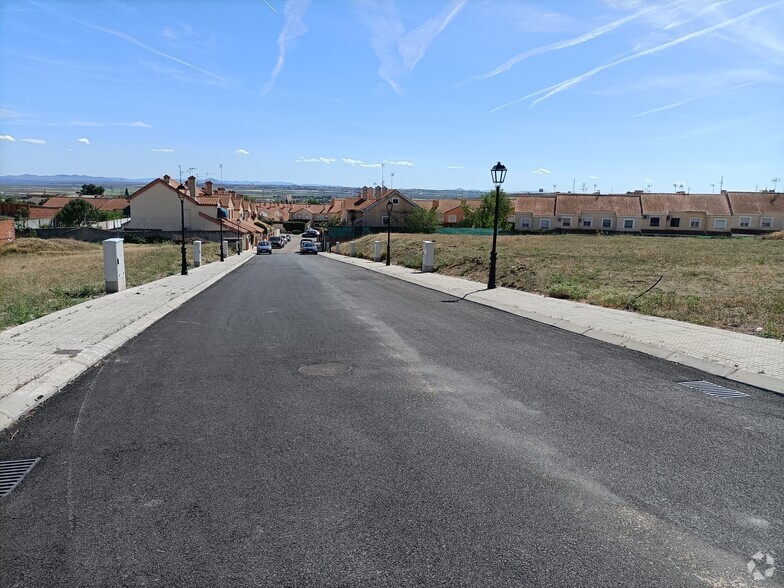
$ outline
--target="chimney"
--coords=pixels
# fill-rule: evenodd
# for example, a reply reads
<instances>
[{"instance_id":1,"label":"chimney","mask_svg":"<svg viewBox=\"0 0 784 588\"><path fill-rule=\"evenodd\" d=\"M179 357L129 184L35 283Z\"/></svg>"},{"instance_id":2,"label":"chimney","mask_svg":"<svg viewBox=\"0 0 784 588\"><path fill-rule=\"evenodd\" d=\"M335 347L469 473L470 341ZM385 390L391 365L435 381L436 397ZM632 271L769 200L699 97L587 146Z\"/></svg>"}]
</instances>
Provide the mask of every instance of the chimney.
<instances>
[{"instance_id":1,"label":"chimney","mask_svg":"<svg viewBox=\"0 0 784 588\"><path fill-rule=\"evenodd\" d=\"M169 175L164 175L163 178L162 178L165 183L168 184L170 183L170 179L171 179Z\"/></svg>"},{"instance_id":2,"label":"chimney","mask_svg":"<svg viewBox=\"0 0 784 588\"><path fill-rule=\"evenodd\" d=\"M369 197L369 189L367 186L363 186L362 191L362 198L364 199L368 199Z\"/></svg>"},{"instance_id":3,"label":"chimney","mask_svg":"<svg viewBox=\"0 0 784 588\"><path fill-rule=\"evenodd\" d=\"M381 186L376 186L374 192L374 199L377 200L381 198L382 194L382 190Z\"/></svg>"},{"instance_id":4,"label":"chimney","mask_svg":"<svg viewBox=\"0 0 784 588\"><path fill-rule=\"evenodd\" d=\"M188 177L187 182L188 191L192 199L196 198L196 177L192 175Z\"/></svg>"},{"instance_id":5,"label":"chimney","mask_svg":"<svg viewBox=\"0 0 784 588\"><path fill-rule=\"evenodd\" d=\"M213 194L213 182L209 180L207 180L204 184L205 191L208 196L214 195Z\"/></svg>"}]
</instances>

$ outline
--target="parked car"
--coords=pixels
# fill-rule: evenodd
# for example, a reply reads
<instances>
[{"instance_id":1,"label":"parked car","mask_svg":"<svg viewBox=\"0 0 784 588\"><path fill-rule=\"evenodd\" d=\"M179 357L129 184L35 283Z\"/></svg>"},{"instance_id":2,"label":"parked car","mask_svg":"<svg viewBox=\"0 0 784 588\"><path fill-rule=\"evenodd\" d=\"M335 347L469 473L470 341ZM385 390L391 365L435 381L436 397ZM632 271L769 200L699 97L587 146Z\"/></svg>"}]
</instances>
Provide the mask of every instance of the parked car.
<instances>
[{"instance_id":1,"label":"parked car","mask_svg":"<svg viewBox=\"0 0 784 588\"><path fill-rule=\"evenodd\" d=\"M257 254L272 254L272 246L270 241L260 241L257 245Z\"/></svg>"},{"instance_id":2,"label":"parked car","mask_svg":"<svg viewBox=\"0 0 784 588\"><path fill-rule=\"evenodd\" d=\"M282 248L284 247L285 243L282 237L278 236L273 236L269 239L272 248Z\"/></svg>"},{"instance_id":3,"label":"parked car","mask_svg":"<svg viewBox=\"0 0 784 588\"><path fill-rule=\"evenodd\" d=\"M316 245L313 241L307 240L303 240L300 244L300 253L304 255L305 254L318 254L318 249Z\"/></svg>"},{"instance_id":4,"label":"parked car","mask_svg":"<svg viewBox=\"0 0 784 588\"><path fill-rule=\"evenodd\" d=\"M305 237L316 238L320 236L320 232L314 229L309 229L303 233L303 237Z\"/></svg>"}]
</instances>

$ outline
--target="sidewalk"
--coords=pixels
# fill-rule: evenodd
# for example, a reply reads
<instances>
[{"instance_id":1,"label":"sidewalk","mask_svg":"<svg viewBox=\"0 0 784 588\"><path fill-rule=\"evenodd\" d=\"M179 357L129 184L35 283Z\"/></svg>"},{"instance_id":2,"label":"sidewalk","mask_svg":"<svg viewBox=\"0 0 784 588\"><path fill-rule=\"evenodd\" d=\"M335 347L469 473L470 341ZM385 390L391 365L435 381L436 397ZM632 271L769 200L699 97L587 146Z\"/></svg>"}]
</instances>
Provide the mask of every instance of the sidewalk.
<instances>
[{"instance_id":1,"label":"sidewalk","mask_svg":"<svg viewBox=\"0 0 784 588\"><path fill-rule=\"evenodd\" d=\"M91 366L161 318L254 256L252 252L229 256L224 263L216 262L189 270L188 276L176 275L80 304L0 333L0 431L53 395ZM324 257L380 273L563 329L699 369L712 374L772 391L784 395L784 342L573 302L548 298L505 288L488 291L484 284L456 278L327 253L319 253Z\"/></svg>"},{"instance_id":2,"label":"sidewalk","mask_svg":"<svg viewBox=\"0 0 784 588\"><path fill-rule=\"evenodd\" d=\"M387 275L477 303L499 309L516 315L698 369L708 373L778 393L784 395L784 341L763 338L677 321L546 297L506 288L487 290L486 285L464 279L419 271L393 265L388 267L382 263L330 253L321 253L325 257Z\"/></svg>"},{"instance_id":3,"label":"sidewalk","mask_svg":"<svg viewBox=\"0 0 784 588\"><path fill-rule=\"evenodd\" d=\"M17 419L57 392L91 366L180 305L253 257L253 251L239 255L229 255L224 263L216 262L190 269L187 276L176 275L76 305L0 333L0 432L8 427Z\"/></svg>"}]
</instances>

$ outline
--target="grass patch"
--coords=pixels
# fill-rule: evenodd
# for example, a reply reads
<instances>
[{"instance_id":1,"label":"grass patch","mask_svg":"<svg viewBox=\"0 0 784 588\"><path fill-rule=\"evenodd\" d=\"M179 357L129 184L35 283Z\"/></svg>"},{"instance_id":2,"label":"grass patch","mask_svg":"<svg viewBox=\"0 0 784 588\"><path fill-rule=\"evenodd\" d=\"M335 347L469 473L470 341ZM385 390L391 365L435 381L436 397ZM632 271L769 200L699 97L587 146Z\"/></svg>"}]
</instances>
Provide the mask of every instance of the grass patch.
<instances>
[{"instance_id":1,"label":"grass patch","mask_svg":"<svg viewBox=\"0 0 784 588\"><path fill-rule=\"evenodd\" d=\"M761 238L736 239L726 238L704 239L632 236L628 235L529 235L503 236L498 238L497 283L502 286L554 297L647 314L784 340L784 231ZM422 240L435 240L436 272L487 283L491 240L484 236L392 234L392 256L393 263L416 269L421 268ZM380 237L370 235L356 241L358 255L372 260L374 241ZM346 243L342 252L349 252Z\"/></svg>"},{"instance_id":2,"label":"grass patch","mask_svg":"<svg viewBox=\"0 0 784 588\"><path fill-rule=\"evenodd\" d=\"M19 239L14 242L0 245L0 330L17 325L105 294L102 245L64 239ZM126 283L129 288L181 272L181 255L179 246L171 242L153 245L125 244L124 251L126 270ZM218 243L202 243L202 263L208 263L219 259ZM192 267L192 250L188 247L189 267Z\"/></svg>"}]
</instances>

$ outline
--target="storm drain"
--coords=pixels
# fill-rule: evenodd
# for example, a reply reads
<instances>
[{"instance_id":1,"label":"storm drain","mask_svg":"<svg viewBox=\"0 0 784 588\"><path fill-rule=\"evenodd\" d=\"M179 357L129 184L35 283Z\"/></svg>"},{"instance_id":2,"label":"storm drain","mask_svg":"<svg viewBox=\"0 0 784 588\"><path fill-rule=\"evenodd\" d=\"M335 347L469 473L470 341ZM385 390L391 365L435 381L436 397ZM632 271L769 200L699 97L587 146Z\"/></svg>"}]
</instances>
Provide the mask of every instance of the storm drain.
<instances>
[{"instance_id":1,"label":"storm drain","mask_svg":"<svg viewBox=\"0 0 784 588\"><path fill-rule=\"evenodd\" d=\"M682 385L692 389L700 391L708 395L721 398L725 398L748 397L748 394L705 381L694 381L692 382L681 382Z\"/></svg>"},{"instance_id":2,"label":"storm drain","mask_svg":"<svg viewBox=\"0 0 784 588\"><path fill-rule=\"evenodd\" d=\"M0 461L0 497L5 497L13 491L16 487L40 460L40 458L5 461Z\"/></svg>"}]
</instances>

